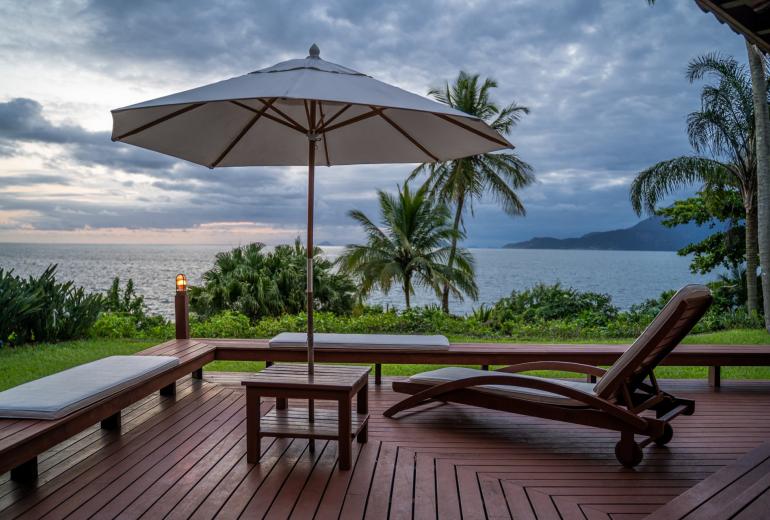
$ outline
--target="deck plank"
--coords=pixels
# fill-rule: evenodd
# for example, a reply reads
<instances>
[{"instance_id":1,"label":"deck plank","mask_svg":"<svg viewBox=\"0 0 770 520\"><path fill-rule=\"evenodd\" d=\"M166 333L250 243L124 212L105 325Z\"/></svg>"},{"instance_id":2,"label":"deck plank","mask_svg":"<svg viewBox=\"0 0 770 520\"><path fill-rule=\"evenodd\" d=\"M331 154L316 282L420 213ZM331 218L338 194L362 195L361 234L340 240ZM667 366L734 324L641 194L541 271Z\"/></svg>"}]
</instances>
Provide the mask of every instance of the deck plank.
<instances>
[{"instance_id":1,"label":"deck plank","mask_svg":"<svg viewBox=\"0 0 770 520\"><path fill-rule=\"evenodd\" d=\"M394 420L384 418L380 413L400 397L386 386L370 389L369 443L354 445L352 470L338 471L336 441L316 441L316 453L309 453L307 440L264 439L262 463L255 465L245 463L245 399L239 376L219 374L210 381L181 380L176 398L153 395L124 410L123 430L118 433L91 428L41 455L41 475L37 486L22 487L2 477L0 481L0 518L213 518L525 518L643 518L725 466L734 462L770 437L770 382L727 382L720 392L712 392L703 381L662 382L672 393L696 400L696 415L675 420L675 436L668 448L647 448L644 462L635 470L624 470L613 457L616 434L589 428L456 405L428 406L425 411ZM743 515L764 511L770 497L765 493L746 503ZM263 415L272 409L275 401L266 398L260 406ZM737 500L741 495L724 493L723 499ZM766 471L763 463L755 472Z\"/></svg>"}]
</instances>

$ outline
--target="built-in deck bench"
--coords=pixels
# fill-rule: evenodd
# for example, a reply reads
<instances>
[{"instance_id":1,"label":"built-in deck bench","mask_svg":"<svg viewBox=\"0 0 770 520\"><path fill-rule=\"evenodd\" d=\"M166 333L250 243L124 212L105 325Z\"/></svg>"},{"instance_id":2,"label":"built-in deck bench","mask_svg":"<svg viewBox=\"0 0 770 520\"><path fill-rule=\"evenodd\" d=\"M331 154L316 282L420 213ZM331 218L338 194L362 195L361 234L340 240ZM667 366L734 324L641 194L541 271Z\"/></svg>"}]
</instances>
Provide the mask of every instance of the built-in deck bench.
<instances>
[{"instance_id":1,"label":"built-in deck bench","mask_svg":"<svg viewBox=\"0 0 770 520\"><path fill-rule=\"evenodd\" d=\"M744 455L734 463L729 465L718 471L650 515L644 520L736 520L741 519L750 520L770 518L770 441Z\"/></svg>"},{"instance_id":2,"label":"built-in deck bench","mask_svg":"<svg viewBox=\"0 0 770 520\"><path fill-rule=\"evenodd\" d=\"M84 406L62 417L51 419L19 418L0 419L0 474L10 470L13 480L33 480L37 474L37 456L48 449L97 423L106 429L119 429L121 424L121 410L156 391L167 396L174 396L176 381L190 373L200 376L202 367L214 359L215 347L197 340L178 340L157 346L140 353L144 355L172 356L178 358L179 363L121 388L107 396Z\"/></svg>"},{"instance_id":3,"label":"built-in deck bench","mask_svg":"<svg viewBox=\"0 0 770 520\"><path fill-rule=\"evenodd\" d=\"M391 364L480 365L485 368L491 365L508 365L536 361L566 361L592 365L612 365L629 345L583 344L518 344L496 343L454 343L444 350L427 352L420 349L373 348L333 349L315 348L315 360L319 362L340 363L362 363L375 365L375 381L378 385L381 380L381 364ZM711 386L720 387L722 366L770 366L770 345L706 345L684 344L679 346L660 364L671 366L698 366L709 367L708 377ZM224 339L207 339L206 342L216 348L216 359L223 360L282 362L303 362L306 358L306 351L303 347L293 348L269 348L268 340Z\"/></svg>"},{"instance_id":4,"label":"built-in deck bench","mask_svg":"<svg viewBox=\"0 0 770 520\"><path fill-rule=\"evenodd\" d=\"M29 478L35 476L37 455L100 421L103 428L120 428L120 410L156 391L173 396L175 381L190 373L201 379L204 365L216 360L283 362L302 362L306 360L305 348L270 348L267 340L223 339L176 339L155 346L136 355L176 356L180 364L168 371L56 420L0 419L0 474L10 470L14 479ZM553 345L482 343L451 344L446 350L427 352L419 349L395 348L315 349L316 362L341 363L362 363L375 365L375 384L381 384L381 364L396 364L497 365L507 365L533 361L568 361L593 365L610 365L627 349L626 345L581 345L575 344ZM679 345L661 364L672 366L709 366L709 380L713 387L720 386L720 366L770 366L770 345Z\"/></svg>"}]
</instances>

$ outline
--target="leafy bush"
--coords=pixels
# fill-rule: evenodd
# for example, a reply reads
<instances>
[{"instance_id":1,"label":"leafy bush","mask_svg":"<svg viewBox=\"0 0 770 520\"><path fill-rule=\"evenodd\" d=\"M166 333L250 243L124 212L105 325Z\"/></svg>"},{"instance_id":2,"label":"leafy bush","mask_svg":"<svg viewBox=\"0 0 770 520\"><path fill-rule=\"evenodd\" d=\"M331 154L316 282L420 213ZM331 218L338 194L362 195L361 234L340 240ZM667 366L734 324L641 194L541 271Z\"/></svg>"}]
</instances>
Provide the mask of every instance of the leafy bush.
<instances>
[{"instance_id":1,"label":"leafy bush","mask_svg":"<svg viewBox=\"0 0 770 520\"><path fill-rule=\"evenodd\" d=\"M13 343L17 342L19 334L23 334L21 324L41 309L43 302L39 292L30 290L19 277L14 276L12 271L5 271L0 268L0 346L5 343Z\"/></svg>"},{"instance_id":2,"label":"leafy bush","mask_svg":"<svg viewBox=\"0 0 770 520\"><path fill-rule=\"evenodd\" d=\"M551 285L540 284L521 292L513 291L509 297L499 300L492 308L489 319L498 322L502 322L513 319L521 319L531 321L547 321L567 319L578 319L587 320L597 325L603 324L617 316L618 309L612 305L610 295L591 292L581 292L571 288L564 288L558 283Z\"/></svg>"},{"instance_id":3,"label":"leafy bush","mask_svg":"<svg viewBox=\"0 0 770 520\"><path fill-rule=\"evenodd\" d=\"M92 327L90 333L92 337L113 339L122 338L138 338L140 334L136 319L129 315L118 313L107 312L101 314Z\"/></svg>"},{"instance_id":4,"label":"leafy bush","mask_svg":"<svg viewBox=\"0 0 770 520\"><path fill-rule=\"evenodd\" d=\"M120 277L115 277L110 288L104 296L104 310L107 312L126 314L139 319L145 318L146 312L144 301L144 297L136 294L132 278L127 281L125 289L121 292Z\"/></svg>"},{"instance_id":5,"label":"leafy bush","mask_svg":"<svg viewBox=\"0 0 770 520\"><path fill-rule=\"evenodd\" d=\"M82 287L75 287L72 281L58 283L55 278L56 265L51 265L38 277L31 276L25 279L12 275L12 272L4 273L0 270L0 343L19 344L33 341L42 342L52 342L85 337L96 320L103 305L103 296L96 294L87 294Z\"/></svg>"},{"instance_id":6,"label":"leafy bush","mask_svg":"<svg viewBox=\"0 0 770 520\"><path fill-rule=\"evenodd\" d=\"M306 251L298 239L293 246L287 245L277 246L273 252L264 252L264 244L255 243L218 254L215 267L203 274L204 286L190 288L190 302L192 310L203 317L209 317L224 311L231 311L246 315L253 321L268 316L279 316L283 314L294 314L304 310L306 303L306 274L307 268ZM349 314L353 308L355 286L349 277L334 271L332 262L320 257L321 250L316 248L314 262L314 301L317 310L333 312L337 314Z\"/></svg>"},{"instance_id":7,"label":"leafy bush","mask_svg":"<svg viewBox=\"0 0 770 520\"><path fill-rule=\"evenodd\" d=\"M492 307L483 306L468 316L450 316L434 306L398 311L377 306L356 306L351 313L342 315L324 311L315 313L315 328L317 332L415 334L442 334L459 337L508 339L514 341L549 341L626 338L639 336L676 291L666 291L659 296L636 305L627 311L619 311L613 306L608 296L566 289L558 284L554 286L537 286L503 299ZM303 312L270 316L254 321L247 315L230 310L207 316L192 315L191 330L193 337L211 337L266 338L282 332L306 332L306 316ZM141 327L136 319L125 314L103 313L92 329L93 336L109 338L126 337L167 339L174 336L173 324L160 319L154 327ZM724 309L714 305L694 329L695 333L727 329L762 327L758 317L748 315L743 308Z\"/></svg>"}]
</instances>

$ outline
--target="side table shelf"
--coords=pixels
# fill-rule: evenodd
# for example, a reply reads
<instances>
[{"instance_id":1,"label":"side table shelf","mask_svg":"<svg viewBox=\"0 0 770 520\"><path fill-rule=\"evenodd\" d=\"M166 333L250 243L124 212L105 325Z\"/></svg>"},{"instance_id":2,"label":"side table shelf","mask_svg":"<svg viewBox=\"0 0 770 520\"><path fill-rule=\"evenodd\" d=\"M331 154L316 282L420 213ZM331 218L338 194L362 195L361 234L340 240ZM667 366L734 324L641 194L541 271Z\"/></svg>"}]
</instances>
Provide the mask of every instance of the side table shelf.
<instances>
[{"instance_id":1,"label":"side table shelf","mask_svg":"<svg viewBox=\"0 0 770 520\"><path fill-rule=\"evenodd\" d=\"M310 439L310 448L312 452L314 439L337 440L339 444L339 469L350 470L352 455L352 439L364 444L368 439L368 375L371 367L319 365L315 367L314 375L310 376L306 366L282 364L271 366L241 381L246 388L247 462L258 463L261 455L261 437L304 438ZM337 402L336 410L315 406L312 423L307 408L289 408L287 399L295 399ZM276 399L276 406L264 416L260 418L260 406L262 397L272 397ZM352 401L356 398L356 414L352 413Z\"/></svg>"}]
</instances>

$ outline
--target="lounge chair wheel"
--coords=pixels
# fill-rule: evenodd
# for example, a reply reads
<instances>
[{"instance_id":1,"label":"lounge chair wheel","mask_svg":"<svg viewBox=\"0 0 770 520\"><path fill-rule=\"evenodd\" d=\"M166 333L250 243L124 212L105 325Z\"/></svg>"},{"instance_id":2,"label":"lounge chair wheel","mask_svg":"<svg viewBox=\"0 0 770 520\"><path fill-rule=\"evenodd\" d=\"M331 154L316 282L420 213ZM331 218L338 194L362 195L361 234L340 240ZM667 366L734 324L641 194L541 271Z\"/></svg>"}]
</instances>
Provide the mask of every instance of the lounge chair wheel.
<instances>
[{"instance_id":1,"label":"lounge chair wheel","mask_svg":"<svg viewBox=\"0 0 770 520\"><path fill-rule=\"evenodd\" d=\"M672 439L674 434L672 426L668 423L666 423L664 429L664 433L658 438L654 440L656 445L662 447L669 443Z\"/></svg>"},{"instance_id":2,"label":"lounge chair wheel","mask_svg":"<svg viewBox=\"0 0 770 520\"><path fill-rule=\"evenodd\" d=\"M638 465L643 460L643 452L641 447L634 441L626 441L620 440L615 447L615 454L618 461L625 467L632 468Z\"/></svg>"}]
</instances>

